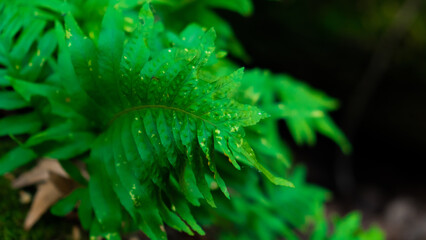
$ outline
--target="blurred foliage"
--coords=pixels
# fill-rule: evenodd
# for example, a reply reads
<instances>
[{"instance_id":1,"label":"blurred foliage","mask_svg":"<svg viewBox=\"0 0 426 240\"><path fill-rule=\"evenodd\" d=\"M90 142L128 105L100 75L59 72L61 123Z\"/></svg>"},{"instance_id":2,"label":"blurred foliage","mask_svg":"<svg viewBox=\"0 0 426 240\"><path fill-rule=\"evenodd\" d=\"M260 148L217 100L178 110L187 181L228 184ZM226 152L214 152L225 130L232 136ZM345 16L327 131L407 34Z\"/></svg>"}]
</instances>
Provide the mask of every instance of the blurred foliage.
<instances>
[{"instance_id":1,"label":"blurred foliage","mask_svg":"<svg viewBox=\"0 0 426 240\"><path fill-rule=\"evenodd\" d=\"M236 38L232 29L229 24L218 15L213 9L225 9L237 12L242 15L246 16L251 14L253 10L252 2L248 0L235 0L231 1L215 0L198 0L194 1L174 0L152 0L151 3L154 7L155 14L167 27L167 29L176 32L181 32L189 23L196 23L204 27L209 28L214 27L218 35L216 42L216 46L221 49L228 50L236 56L245 59L248 57L239 42ZM106 11L109 0L92 0L88 1L76 0L71 0L59 10L63 12L71 11L73 15L82 25L82 29L91 39L96 39L100 32L101 28L100 23ZM135 28L138 21L138 9L147 1L133 0L117 1L116 6L122 10L125 17L124 20L125 27L123 28L128 32L132 32Z\"/></svg>"},{"instance_id":2,"label":"blurred foliage","mask_svg":"<svg viewBox=\"0 0 426 240\"><path fill-rule=\"evenodd\" d=\"M370 227L368 230L364 230L361 226L361 214L357 212L353 212L341 218L336 216L332 219L332 224L328 224L323 216L318 218L316 222L316 225L310 239L315 240L337 240L341 239L356 240L368 240L385 239L385 235L379 227L375 226ZM334 231L329 235L330 229L329 225L331 225Z\"/></svg>"},{"instance_id":3,"label":"blurred foliage","mask_svg":"<svg viewBox=\"0 0 426 240\"><path fill-rule=\"evenodd\" d=\"M315 144L316 139L315 134L318 132L334 140L340 147L344 153L349 153L351 149L350 144L345 136L328 115L327 112L335 110L338 106L338 102L319 91L311 88L287 75L274 75L267 71L263 71L258 69L247 71L242 85L240 98L244 99L248 102L259 106L271 115L271 119L263 122L274 121L277 126L277 121L281 119L285 120L289 128L296 143L300 144L307 143L311 145ZM263 129L260 123L257 131L266 133L273 132L272 129ZM279 142L279 138L275 138L273 142Z\"/></svg>"},{"instance_id":4,"label":"blurred foliage","mask_svg":"<svg viewBox=\"0 0 426 240\"><path fill-rule=\"evenodd\" d=\"M238 174L233 174L218 166L225 173L225 177L230 188L231 197L230 201L217 195L217 209L209 209L209 215L214 216L210 223L220 230L220 239L277 239L282 238L289 239L298 239L302 232L307 233L309 229L308 226L314 222L316 216L323 211L323 205L327 198L328 192L321 188L305 183L305 169L301 167L296 167L288 178L295 184L296 188L281 188L260 179L257 173L248 169L242 171Z\"/></svg>"}]
</instances>

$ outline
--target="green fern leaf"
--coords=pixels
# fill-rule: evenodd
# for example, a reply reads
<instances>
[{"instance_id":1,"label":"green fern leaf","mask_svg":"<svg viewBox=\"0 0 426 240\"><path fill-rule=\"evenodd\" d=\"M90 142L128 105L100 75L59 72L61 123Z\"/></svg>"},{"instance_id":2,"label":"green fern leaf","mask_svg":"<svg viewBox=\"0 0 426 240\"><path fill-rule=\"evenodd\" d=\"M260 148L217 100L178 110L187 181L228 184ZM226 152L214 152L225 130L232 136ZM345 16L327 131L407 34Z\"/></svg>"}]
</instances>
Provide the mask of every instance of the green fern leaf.
<instances>
[{"instance_id":1,"label":"green fern leaf","mask_svg":"<svg viewBox=\"0 0 426 240\"><path fill-rule=\"evenodd\" d=\"M62 199L58 202L51 208L51 212L53 215L60 216L64 216L71 212L72 211L79 200L81 195L85 193L83 188L78 188L71 193L66 197Z\"/></svg>"},{"instance_id":2,"label":"green fern leaf","mask_svg":"<svg viewBox=\"0 0 426 240\"><path fill-rule=\"evenodd\" d=\"M10 151L6 154L1 157L0 160L0 175L2 175L8 172L33 160L37 157L36 153L30 149L23 147L19 146Z\"/></svg>"},{"instance_id":3,"label":"green fern leaf","mask_svg":"<svg viewBox=\"0 0 426 240\"><path fill-rule=\"evenodd\" d=\"M97 45L88 37L84 35L71 15L65 17L67 43L58 42L65 55L69 52L75 73L74 79L92 102L92 107L83 108L72 101L67 105L80 115L91 118L92 110L100 107L97 126L103 131L93 144L89 164L91 176L89 183L89 193L96 219L91 226L96 233L98 228L118 232L123 218L120 205L124 207L138 227L153 239L164 239L163 222L179 230L192 234L191 228L200 234L205 234L190 213L188 202L196 206L200 205L200 199L205 199L211 206L215 206L206 177L211 175L228 198L229 193L215 166L214 149L224 153L235 168L240 169L240 164L245 164L256 168L277 185L293 186L287 180L275 177L257 162L253 151L244 137L243 127L253 125L268 115L253 106L237 103L232 97L243 75L242 68L227 76L205 79L202 70L214 53L215 30L204 31L199 27L192 26L183 32L189 40L171 47L166 43L158 46L162 34L154 21L150 6L146 3L139 13L140 24L128 39L124 35L123 17L117 9L109 7L104 18ZM55 97L45 91L36 92L51 99ZM26 96L28 89L20 91ZM112 183L106 185L105 180Z\"/></svg>"},{"instance_id":4,"label":"green fern leaf","mask_svg":"<svg viewBox=\"0 0 426 240\"><path fill-rule=\"evenodd\" d=\"M24 100L23 100L21 96L15 92L7 91L2 91L4 92L0 92L0 109L3 110L15 110L23 108L28 106L29 104Z\"/></svg>"},{"instance_id":5,"label":"green fern leaf","mask_svg":"<svg viewBox=\"0 0 426 240\"><path fill-rule=\"evenodd\" d=\"M210 6L214 7L223 8L228 10L232 10L240 13L241 14L246 16L251 14L253 10L253 6L251 0L204 0L205 3Z\"/></svg>"},{"instance_id":6,"label":"green fern leaf","mask_svg":"<svg viewBox=\"0 0 426 240\"><path fill-rule=\"evenodd\" d=\"M41 122L38 115L35 113L27 113L29 114L14 115L6 117L0 119L0 136L15 135L30 133L33 133L37 131L41 128Z\"/></svg>"}]
</instances>

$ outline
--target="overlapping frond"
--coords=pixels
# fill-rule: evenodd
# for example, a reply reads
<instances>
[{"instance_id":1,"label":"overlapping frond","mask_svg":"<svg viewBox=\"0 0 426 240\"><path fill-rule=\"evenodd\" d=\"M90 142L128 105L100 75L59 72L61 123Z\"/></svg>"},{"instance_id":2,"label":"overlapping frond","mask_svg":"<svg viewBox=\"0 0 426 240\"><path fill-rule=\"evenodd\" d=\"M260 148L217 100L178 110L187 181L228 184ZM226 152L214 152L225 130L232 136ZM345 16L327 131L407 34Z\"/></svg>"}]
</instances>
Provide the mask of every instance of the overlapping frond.
<instances>
[{"instance_id":1,"label":"overlapping frond","mask_svg":"<svg viewBox=\"0 0 426 240\"><path fill-rule=\"evenodd\" d=\"M56 47L56 37L53 30L48 27L48 24L52 22L59 13L52 11L45 11L49 7L41 1L18 1L0 1L0 110L7 111L22 111L23 113L8 114L0 119L0 137L5 136L9 136L13 139L22 134L33 134L41 129L43 121L38 112L30 110L31 103L27 101L18 93L11 88L10 77L19 78L29 82L34 82L38 80L42 77L47 77L52 71L52 65L54 57L52 55ZM31 150L23 146L19 146L0 158L0 174L10 171L34 159L37 155ZM60 1L53 0L49 2L55 2L60 4Z\"/></svg>"},{"instance_id":2,"label":"overlapping frond","mask_svg":"<svg viewBox=\"0 0 426 240\"><path fill-rule=\"evenodd\" d=\"M4 76L10 76L31 81L37 80L42 75L47 76L45 65L52 60L52 54L56 47L56 37L53 30L47 26L60 14L58 12L46 11L46 5L41 1L32 1L30 2L17 0L10 2L0 1L0 66L2 66L0 70L0 86L5 87L10 85ZM56 4L61 5L61 1L55 1L53 0L49 2L56 2Z\"/></svg>"}]
</instances>

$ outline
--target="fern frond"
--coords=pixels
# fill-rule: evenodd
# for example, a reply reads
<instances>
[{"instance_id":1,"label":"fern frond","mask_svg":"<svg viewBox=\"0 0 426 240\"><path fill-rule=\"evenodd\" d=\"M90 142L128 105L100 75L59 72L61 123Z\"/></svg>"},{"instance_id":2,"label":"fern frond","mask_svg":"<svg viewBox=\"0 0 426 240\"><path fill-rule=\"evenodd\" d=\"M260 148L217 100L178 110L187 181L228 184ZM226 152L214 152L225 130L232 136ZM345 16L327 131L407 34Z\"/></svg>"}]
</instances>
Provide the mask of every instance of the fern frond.
<instances>
[{"instance_id":1,"label":"fern frond","mask_svg":"<svg viewBox=\"0 0 426 240\"><path fill-rule=\"evenodd\" d=\"M253 150L245 139L244 127L254 125L268 115L255 107L239 103L233 99L232 92L236 92L243 75L242 68L227 76L206 78L202 71L213 55L215 34L214 29L204 30L193 25L182 33L189 38L183 43L161 43L164 39L159 23L155 22L150 7L147 3L140 11L140 23L130 38L126 38L122 14L113 7L109 7L102 23L102 28L96 45L90 38L84 35L71 15L65 17L65 29L66 43L59 42L62 54L71 56L72 62L62 61L59 66L64 69L69 69L68 80L78 84L91 105L84 107L73 100L78 98L66 89L55 95L40 92L36 93L18 86L19 80L13 80L15 86L24 95L27 90L29 99L33 94L46 96L53 104L68 95L70 101L52 107L58 114L61 108L73 109L74 117L85 116L89 120L95 111L99 115L96 129L100 134L91 147L88 168L91 175L88 190L95 217L90 225L91 232L104 236L120 232L122 223L129 215L135 225L153 239L163 239L167 236L162 230L163 223L192 235L192 230L204 234L191 214L188 202L196 206L200 206L200 199L205 199L210 206L215 206L208 180L213 178L226 197L230 197L227 188L217 170L214 155L215 149L226 155L233 166L239 170L241 164L255 167L274 183L278 185L293 186L286 180L274 176L256 160Z\"/></svg>"}]
</instances>

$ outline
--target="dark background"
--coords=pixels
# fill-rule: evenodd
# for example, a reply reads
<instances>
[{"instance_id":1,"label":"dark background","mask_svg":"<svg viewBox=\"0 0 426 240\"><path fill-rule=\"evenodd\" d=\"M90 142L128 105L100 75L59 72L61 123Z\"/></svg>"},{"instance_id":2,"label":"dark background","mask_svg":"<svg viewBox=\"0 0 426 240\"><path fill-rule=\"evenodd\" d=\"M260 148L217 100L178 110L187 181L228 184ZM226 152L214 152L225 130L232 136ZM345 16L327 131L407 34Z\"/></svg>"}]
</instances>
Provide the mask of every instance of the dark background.
<instances>
[{"instance_id":1,"label":"dark background","mask_svg":"<svg viewBox=\"0 0 426 240\"><path fill-rule=\"evenodd\" d=\"M376 220L381 221L395 202L408 201L411 208L421 211L424 207L426 179L425 169L422 164L425 159L426 133L426 48L426 4L421 1L412 0L400 1L395 0L327 1L288 0L276 1L257 0L255 4L255 13L249 17L244 17L220 10L221 15L230 22L244 47L252 58L250 63L240 63L250 68L257 67L269 69L277 73L287 73L340 100L341 106L339 110L332 113L332 117L348 136L354 148L351 156L344 156L332 141L324 137L319 137L315 147L297 146L293 142L284 122L281 128L283 136L290 142L295 153L295 161L307 164L309 172L308 180L332 190L335 204L344 211L357 208L362 210L367 216L373 216Z\"/></svg>"}]
</instances>

